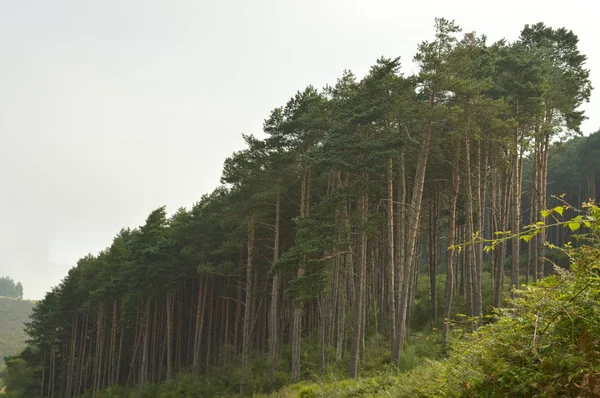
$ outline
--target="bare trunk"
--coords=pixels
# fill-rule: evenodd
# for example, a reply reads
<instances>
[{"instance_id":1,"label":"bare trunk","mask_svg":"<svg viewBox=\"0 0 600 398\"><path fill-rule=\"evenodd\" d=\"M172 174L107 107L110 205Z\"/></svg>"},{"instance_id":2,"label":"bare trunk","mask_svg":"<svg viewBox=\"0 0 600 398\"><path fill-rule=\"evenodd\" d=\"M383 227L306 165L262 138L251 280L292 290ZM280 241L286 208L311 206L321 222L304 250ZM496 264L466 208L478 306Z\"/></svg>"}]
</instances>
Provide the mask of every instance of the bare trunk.
<instances>
[{"instance_id":1,"label":"bare trunk","mask_svg":"<svg viewBox=\"0 0 600 398\"><path fill-rule=\"evenodd\" d=\"M364 224L367 222L368 202L367 196L363 195L359 200L359 211L361 215L362 224L360 230L360 261L357 265L356 270L356 283L355 290L357 298L353 310L353 318L354 322L352 336L349 374L351 378L357 378L361 348L364 317L366 273L367 261L367 237Z\"/></svg>"},{"instance_id":2,"label":"bare trunk","mask_svg":"<svg viewBox=\"0 0 600 398\"><path fill-rule=\"evenodd\" d=\"M518 127L515 127L513 135L513 157L512 162L513 166L512 181L512 202L513 206L512 213L512 233L518 235L520 231L521 196L521 171L520 166L521 160L519 154ZM518 236L513 239L511 247L511 282L514 287L519 287L520 243L519 237Z\"/></svg>"},{"instance_id":3,"label":"bare trunk","mask_svg":"<svg viewBox=\"0 0 600 398\"><path fill-rule=\"evenodd\" d=\"M303 303L299 302L294 304L291 336L292 354L292 381L297 383L300 379L301 371L300 350L302 321ZM310 193L309 190L310 182L309 171L305 168L302 175L301 190L300 217L304 217L307 213ZM304 269L306 258L304 258L298 268L297 277L301 279L304 275Z\"/></svg>"},{"instance_id":4,"label":"bare trunk","mask_svg":"<svg viewBox=\"0 0 600 398\"><path fill-rule=\"evenodd\" d=\"M401 331L404 326L404 319L403 314L405 311L405 305L403 301L405 286L406 265L405 258L406 253L405 249L406 245L406 229L405 231L406 221L405 217L406 211L406 205L405 205L407 194L406 173L404 155L403 153L401 158L399 183L397 189L397 193L398 203L396 204L395 235L395 251L394 255L395 269L395 297L396 313L395 317L396 323L396 333L393 337L393 346L391 358L393 363L399 364L402 347L403 344Z\"/></svg>"},{"instance_id":5,"label":"bare trunk","mask_svg":"<svg viewBox=\"0 0 600 398\"><path fill-rule=\"evenodd\" d=\"M453 247L455 243L457 207L460 189L460 175L459 171L460 157L460 143L457 143L457 148L453 168L453 192L452 203L450 211L449 228L447 260L446 288L445 295L444 322L442 334L442 340L444 345L447 345L448 335L448 331L453 293L454 283L454 251Z\"/></svg>"},{"instance_id":6,"label":"bare trunk","mask_svg":"<svg viewBox=\"0 0 600 398\"><path fill-rule=\"evenodd\" d=\"M204 327L205 310L207 297L208 283L208 277L204 276L199 282L199 286L198 299L196 311L196 323L194 343L193 366L194 370L198 373L200 366L200 357L202 342L202 335ZM202 286L202 282L204 282L204 286Z\"/></svg>"},{"instance_id":7,"label":"bare trunk","mask_svg":"<svg viewBox=\"0 0 600 398\"><path fill-rule=\"evenodd\" d=\"M254 291L253 280L253 267L254 245L254 219L252 210L248 210L248 228L247 251L246 289L245 306L243 326L242 345L242 373L240 387L240 395L244 396L246 382L248 374L250 344L253 310Z\"/></svg>"},{"instance_id":8,"label":"bare trunk","mask_svg":"<svg viewBox=\"0 0 600 398\"><path fill-rule=\"evenodd\" d=\"M423 141L416 167L412 193L410 205L408 209L407 223L406 250L406 257L403 259L405 272L404 290L401 299L398 303L400 314L398 321L401 329L397 330L400 348L405 340L406 334L407 314L409 311L410 297L411 293L410 288L412 285L411 277L417 254L416 248L420 222L422 202L428 158L431 142L433 126L433 122L430 118L425 124ZM435 93L431 91L430 98L430 107L434 106Z\"/></svg>"},{"instance_id":9,"label":"bare trunk","mask_svg":"<svg viewBox=\"0 0 600 398\"><path fill-rule=\"evenodd\" d=\"M142 389L144 385L148 380L148 369L149 347L150 321L150 298L147 298L144 311L145 315L142 348L142 354L140 374L140 389Z\"/></svg>"},{"instance_id":10,"label":"bare trunk","mask_svg":"<svg viewBox=\"0 0 600 398\"><path fill-rule=\"evenodd\" d=\"M77 339L78 321L78 314L76 311L73 318L73 322L71 330L71 342L70 347L69 362L67 370L67 380L66 384L65 395L68 397L72 395L72 388L75 371L75 355Z\"/></svg>"},{"instance_id":11,"label":"bare trunk","mask_svg":"<svg viewBox=\"0 0 600 398\"><path fill-rule=\"evenodd\" d=\"M437 190L437 185L432 194L432 199L430 200L429 213L429 233L428 252L429 274L430 296L432 305L431 309L432 311L431 315L434 323L437 323L438 310L437 305L437 285L436 281L437 271L437 243L438 239L437 234L438 221Z\"/></svg>"},{"instance_id":12,"label":"bare trunk","mask_svg":"<svg viewBox=\"0 0 600 398\"><path fill-rule=\"evenodd\" d=\"M395 262L394 217L395 212L393 186L393 161L390 157L388 161L387 190L388 199L387 214L387 253L388 273L387 277L388 281L388 300L390 319L390 325L391 347L392 353L395 352L395 338L397 337L396 326L396 317L397 313L395 296L396 292L396 288L395 283L396 279L395 270L396 266Z\"/></svg>"},{"instance_id":13,"label":"bare trunk","mask_svg":"<svg viewBox=\"0 0 600 398\"><path fill-rule=\"evenodd\" d=\"M172 314L174 298L174 293L172 292L167 293L166 312L166 319L167 327L166 334L167 334L166 338L167 360L166 358L167 366L167 371L166 375L167 379L172 378L173 368L172 357L173 359L172 347L173 323Z\"/></svg>"},{"instance_id":14,"label":"bare trunk","mask_svg":"<svg viewBox=\"0 0 600 398\"><path fill-rule=\"evenodd\" d=\"M278 273L274 271L272 281L271 302L269 322L269 349L270 371L270 387L272 391L275 386L275 373L277 366L276 360L279 336L278 325L278 306L280 283ZM280 193L277 189L275 199L275 204L276 208L275 213L274 241L273 260L274 264L278 260L279 256L280 212Z\"/></svg>"}]
</instances>

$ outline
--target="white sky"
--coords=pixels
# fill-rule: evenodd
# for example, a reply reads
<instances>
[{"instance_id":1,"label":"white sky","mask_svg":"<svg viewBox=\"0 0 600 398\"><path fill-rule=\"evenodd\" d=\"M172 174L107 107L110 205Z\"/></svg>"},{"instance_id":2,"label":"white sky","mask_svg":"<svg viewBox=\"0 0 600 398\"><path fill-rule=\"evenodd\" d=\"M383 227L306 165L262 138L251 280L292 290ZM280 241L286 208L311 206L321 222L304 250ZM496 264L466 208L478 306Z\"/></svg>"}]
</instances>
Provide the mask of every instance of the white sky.
<instances>
[{"instance_id":1,"label":"white sky","mask_svg":"<svg viewBox=\"0 0 600 398\"><path fill-rule=\"evenodd\" d=\"M311 83L317 87L335 82L345 68L363 76L379 56L402 56L405 74L411 74L412 57L419 41L432 39L434 17L453 19L466 30L488 35L490 42L501 38L516 39L524 25L541 21L550 26L572 28L580 39L580 48L587 56L593 84L600 68L600 55L596 49L600 31L592 4L586 1L505 0L498 2L455 0L451 1L345 0L194 1L106 0L101 1L61 0L0 0L0 212L0 276L7 275L23 282L27 298L39 299L63 278L79 257L106 247L121 227L141 225L150 211L165 204L171 213L181 206L189 206L218 185L223 159L242 146L241 133L260 133L263 121L273 108L284 104L298 90ZM589 119L583 127L587 135L600 127L599 102L595 97L587 107Z\"/></svg>"}]
</instances>

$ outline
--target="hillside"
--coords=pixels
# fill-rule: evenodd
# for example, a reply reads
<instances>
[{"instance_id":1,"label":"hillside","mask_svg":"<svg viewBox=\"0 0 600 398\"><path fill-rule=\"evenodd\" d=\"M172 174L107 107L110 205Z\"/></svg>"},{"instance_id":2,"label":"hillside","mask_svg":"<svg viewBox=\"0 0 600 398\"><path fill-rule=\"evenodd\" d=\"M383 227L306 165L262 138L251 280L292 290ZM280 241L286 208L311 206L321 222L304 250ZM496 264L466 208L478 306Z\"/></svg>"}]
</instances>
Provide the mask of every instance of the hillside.
<instances>
[{"instance_id":1,"label":"hillside","mask_svg":"<svg viewBox=\"0 0 600 398\"><path fill-rule=\"evenodd\" d=\"M5 356L13 355L21 351L25 346L25 341L26 337L23 323L27 321L35 302L32 301L18 300L12 298L0 297L0 363Z\"/></svg>"}]
</instances>

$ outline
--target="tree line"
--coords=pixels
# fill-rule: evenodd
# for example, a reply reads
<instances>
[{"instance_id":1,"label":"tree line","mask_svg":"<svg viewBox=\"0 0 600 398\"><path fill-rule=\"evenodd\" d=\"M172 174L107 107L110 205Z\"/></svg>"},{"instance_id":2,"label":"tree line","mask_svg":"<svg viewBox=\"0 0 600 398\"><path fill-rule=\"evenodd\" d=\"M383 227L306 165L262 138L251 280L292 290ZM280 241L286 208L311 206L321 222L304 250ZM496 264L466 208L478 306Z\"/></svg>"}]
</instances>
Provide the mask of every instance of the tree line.
<instances>
[{"instance_id":1,"label":"tree line","mask_svg":"<svg viewBox=\"0 0 600 398\"><path fill-rule=\"evenodd\" d=\"M0 277L0 296L14 298L19 299L19 300L23 298L23 286L19 280L16 284L12 278L6 276L4 277Z\"/></svg>"},{"instance_id":2,"label":"tree line","mask_svg":"<svg viewBox=\"0 0 600 398\"><path fill-rule=\"evenodd\" d=\"M31 345L20 357L36 376L28 388L37 395L69 397L117 384L133 387L163 381L182 369L203 372L218 364L239 363L241 367L240 392L246 395L251 359L266 354L269 358L271 387L277 387L277 372L288 372L293 382L302 379L302 340L318 341L320 369L335 361L347 361L349 377L358 377L367 334L378 333L388 338L391 361L399 363L410 329L417 279L424 275L430 282L430 320L442 327L445 342L456 296L464 297L466 316L482 316L489 306L500 307L510 285L541 278L548 272L546 240L569 238L536 234L528 245L517 237L488 252L480 242L456 251L455 244L476 237L492 238L495 231L519 232L521 227L539 221L539 211L549 206L551 155L561 141L578 134L585 115L578 108L590 98L591 88L585 57L577 48L578 37L570 30L537 24L525 26L517 40L488 43L485 36L462 32L452 20L436 19L434 39L419 44L414 59L419 66L415 75L403 75L399 58L380 58L362 80L346 70L333 86L300 89L286 104L271 111L259 136L245 135L246 148L226 159L220 186L188 209L181 208L169 217L164 206L152 211L142 227L121 229L107 249L79 260L66 277L37 304L27 328ZM576 187L580 200L597 195L595 174ZM483 272L491 273L491 302L484 303ZM290 347L289 363L279 359L283 347Z\"/></svg>"}]
</instances>

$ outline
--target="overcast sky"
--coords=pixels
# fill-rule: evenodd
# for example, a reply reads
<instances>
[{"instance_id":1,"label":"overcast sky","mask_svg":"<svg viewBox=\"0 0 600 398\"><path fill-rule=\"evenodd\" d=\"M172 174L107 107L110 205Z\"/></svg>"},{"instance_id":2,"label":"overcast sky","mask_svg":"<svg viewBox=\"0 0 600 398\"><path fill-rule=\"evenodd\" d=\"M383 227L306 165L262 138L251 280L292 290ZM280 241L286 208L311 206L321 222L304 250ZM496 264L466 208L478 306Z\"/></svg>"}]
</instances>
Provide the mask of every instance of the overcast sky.
<instances>
[{"instance_id":1,"label":"overcast sky","mask_svg":"<svg viewBox=\"0 0 600 398\"><path fill-rule=\"evenodd\" d=\"M551 26L572 28L580 39L580 48L587 56L593 84L600 71L600 55L597 50L600 33L596 14L586 2L507 0L499 2L455 0L451 1L345 0L193 1L107 0L97 1L65 0L0 0L0 212L0 273L23 282L26 298L40 299L49 288L59 283L80 256L106 248L121 227L141 225L150 211L164 204L171 213L181 206L189 206L218 185L223 159L242 146L241 133L259 133L270 110L285 103L296 91L310 84L320 87L334 82L346 68L362 76L379 56L402 57L405 75L414 72L411 61L418 42L432 38L434 17L453 19L466 30L487 34L490 40L515 39L524 25L542 21ZM593 96L583 130L589 134L600 127L600 101Z\"/></svg>"}]
</instances>

